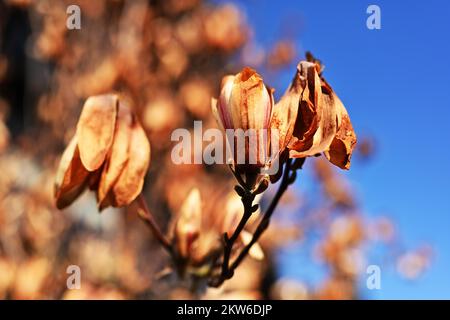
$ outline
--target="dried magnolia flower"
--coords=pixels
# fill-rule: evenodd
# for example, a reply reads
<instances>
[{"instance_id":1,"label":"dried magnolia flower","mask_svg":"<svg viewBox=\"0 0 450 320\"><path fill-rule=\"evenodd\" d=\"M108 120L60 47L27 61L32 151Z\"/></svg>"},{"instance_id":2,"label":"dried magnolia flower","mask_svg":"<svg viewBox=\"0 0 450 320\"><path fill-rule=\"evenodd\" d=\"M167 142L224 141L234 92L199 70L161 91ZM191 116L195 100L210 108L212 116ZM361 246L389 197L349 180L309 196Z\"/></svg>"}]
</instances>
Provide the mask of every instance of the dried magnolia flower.
<instances>
[{"instance_id":1,"label":"dried magnolia flower","mask_svg":"<svg viewBox=\"0 0 450 320\"><path fill-rule=\"evenodd\" d=\"M272 112L273 99L272 92L264 84L260 75L256 73L253 69L247 67L235 76L230 75L223 78L219 100L213 99L212 104L213 112L219 124L225 129L267 129L270 123L270 119Z\"/></svg>"},{"instance_id":2,"label":"dried magnolia flower","mask_svg":"<svg viewBox=\"0 0 450 320\"><path fill-rule=\"evenodd\" d=\"M253 69L246 67L241 72L234 76L230 75L223 78L222 82L220 95L218 100L212 98L212 110L217 122L221 128L226 132L228 145L230 150L233 154L232 162L235 170L239 172L241 168L245 168L245 171L257 169L269 166L271 161L270 152L270 126L273 106L274 102L272 92L273 91L264 85L263 80Z\"/></svg>"},{"instance_id":3,"label":"dried magnolia flower","mask_svg":"<svg viewBox=\"0 0 450 320\"><path fill-rule=\"evenodd\" d=\"M176 257L182 275L186 271L190 274L194 274L199 277L208 276L217 265L217 262L223 249L222 239L224 232L231 236L239 222L239 215L242 214L242 205L237 195L233 194L228 199L223 199L224 203L224 210L219 211L207 201L203 202L201 196L199 189L193 187L183 202L173 225L173 235L172 242ZM232 254L234 254L241 248L249 243L252 239L252 234L243 229L237 240L237 246L233 248ZM249 256L256 260L262 260L264 257L264 252L259 244L255 243L249 252Z\"/></svg>"},{"instance_id":4,"label":"dried magnolia flower","mask_svg":"<svg viewBox=\"0 0 450 320\"><path fill-rule=\"evenodd\" d=\"M192 250L192 246L197 238L199 237L201 227L202 213L200 193L198 189L192 189L192 190L184 201L181 207L179 217L176 223L175 228L174 238L178 253L181 257L186 258L188 257Z\"/></svg>"},{"instance_id":5,"label":"dried magnolia flower","mask_svg":"<svg viewBox=\"0 0 450 320\"><path fill-rule=\"evenodd\" d=\"M173 247L175 250L175 255L180 274L186 273L200 277L204 277L209 275L214 264L221 251L220 238L220 233L203 223L208 217L204 214L200 192L196 187L189 192L182 204L174 225L173 238Z\"/></svg>"},{"instance_id":6,"label":"dried magnolia flower","mask_svg":"<svg viewBox=\"0 0 450 320\"><path fill-rule=\"evenodd\" d=\"M275 106L272 126L278 129L281 149L288 147L290 158L300 158L317 155L323 152L330 162L343 169L349 169L352 152L356 142L356 136L345 107L327 82L319 75L320 65L312 62L302 61L297 65L297 72L292 83L283 97Z\"/></svg>"},{"instance_id":7,"label":"dried magnolia flower","mask_svg":"<svg viewBox=\"0 0 450 320\"><path fill-rule=\"evenodd\" d=\"M150 158L150 145L144 131L136 119L127 103L117 95L112 94L89 97L85 103L77 127L76 133L62 155L56 178L55 189L56 206L60 209L67 207L88 187L97 192L97 199L100 211L108 206L120 207L128 205L140 194L149 164Z\"/></svg>"}]
</instances>

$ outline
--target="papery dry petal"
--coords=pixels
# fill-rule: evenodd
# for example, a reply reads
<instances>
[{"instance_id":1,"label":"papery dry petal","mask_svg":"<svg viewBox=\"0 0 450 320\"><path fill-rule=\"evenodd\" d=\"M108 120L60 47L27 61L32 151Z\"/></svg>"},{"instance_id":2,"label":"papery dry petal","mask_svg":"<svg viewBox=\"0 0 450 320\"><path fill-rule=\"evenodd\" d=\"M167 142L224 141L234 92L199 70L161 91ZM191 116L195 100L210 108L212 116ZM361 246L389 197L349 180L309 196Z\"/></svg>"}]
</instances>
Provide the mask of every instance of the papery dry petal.
<instances>
[{"instance_id":1,"label":"papery dry petal","mask_svg":"<svg viewBox=\"0 0 450 320\"><path fill-rule=\"evenodd\" d=\"M103 163L110 149L113 140L117 111L118 100L117 95L112 94L89 97L85 102L77 127L78 146L79 146L81 160L85 168L89 171L93 171L99 168Z\"/></svg>"},{"instance_id":2,"label":"papery dry petal","mask_svg":"<svg viewBox=\"0 0 450 320\"><path fill-rule=\"evenodd\" d=\"M180 209L179 216L175 228L175 237L176 245L180 255L184 257L188 256L193 243L198 237L200 233L202 218L202 210L200 193L198 189L194 187L190 192L184 201Z\"/></svg>"},{"instance_id":3,"label":"papery dry petal","mask_svg":"<svg viewBox=\"0 0 450 320\"><path fill-rule=\"evenodd\" d=\"M214 98L211 98L211 109L214 117L221 130L225 132L225 128L224 128L222 120L218 110L218 100Z\"/></svg>"},{"instance_id":4,"label":"papery dry petal","mask_svg":"<svg viewBox=\"0 0 450 320\"><path fill-rule=\"evenodd\" d=\"M246 67L235 77L231 93L230 101L232 121L234 128L240 128L244 130L251 129L260 129L267 128L272 114L272 99L271 92L268 91L265 86L262 79L253 69Z\"/></svg>"},{"instance_id":5,"label":"papery dry petal","mask_svg":"<svg viewBox=\"0 0 450 320\"><path fill-rule=\"evenodd\" d=\"M129 204L138 196L142 189L145 177L150 161L150 145L144 130L140 125L140 124L135 121L131 129L131 142L129 148L129 157L127 163L124 168L112 190L113 196L113 206L118 207L125 206Z\"/></svg>"},{"instance_id":6,"label":"papery dry petal","mask_svg":"<svg viewBox=\"0 0 450 320\"><path fill-rule=\"evenodd\" d=\"M217 122L225 129L233 129L234 127L232 119L232 113L230 101L231 94L234 82L235 76L229 75L224 77L223 78L221 84L221 90L218 103L217 101L217 107L213 107L213 109L216 108L218 116L216 116Z\"/></svg>"},{"instance_id":7,"label":"papery dry petal","mask_svg":"<svg viewBox=\"0 0 450 320\"><path fill-rule=\"evenodd\" d=\"M335 137L331 143L329 150L325 152L325 155L330 162L339 167L343 169L350 169L350 164L351 156L357 140L356 135L354 131L347 111L341 101L335 95L335 103L337 107L338 111L338 130Z\"/></svg>"},{"instance_id":8,"label":"papery dry petal","mask_svg":"<svg viewBox=\"0 0 450 320\"><path fill-rule=\"evenodd\" d=\"M65 150L60 161L55 180L55 193L56 205L58 209L63 209L72 203L84 190L87 185L87 181L89 176L89 172L82 165L77 144L77 137L74 136Z\"/></svg>"},{"instance_id":9,"label":"papery dry petal","mask_svg":"<svg viewBox=\"0 0 450 320\"><path fill-rule=\"evenodd\" d=\"M323 106L320 102L322 99L322 95L319 76L313 63L303 61L298 64L296 77L294 80L293 86L297 86L303 89L300 98L298 112L292 135L293 135L288 147L292 150L300 152L309 150L313 146L314 136L318 131L322 117ZM311 156L315 154L307 154ZM293 152L290 152L291 157Z\"/></svg>"},{"instance_id":10,"label":"papery dry petal","mask_svg":"<svg viewBox=\"0 0 450 320\"><path fill-rule=\"evenodd\" d=\"M106 196L120 175L126 164L129 156L129 149L131 133L131 126L133 121L133 117L130 108L127 103L121 100L119 103L117 119L113 142L110 153L109 153L103 169L98 189L98 197L99 207L103 208L106 203L103 203Z\"/></svg>"},{"instance_id":11,"label":"papery dry petal","mask_svg":"<svg viewBox=\"0 0 450 320\"><path fill-rule=\"evenodd\" d=\"M270 127L271 127L272 134L276 134L279 142L279 150L283 150L291 140L297 118L298 111L300 103L300 99L303 92L303 88L299 74L296 74L295 78L292 83L279 102L274 107L273 114Z\"/></svg>"},{"instance_id":12,"label":"papery dry petal","mask_svg":"<svg viewBox=\"0 0 450 320\"><path fill-rule=\"evenodd\" d=\"M290 157L297 158L316 155L327 150L333 139L337 130L337 113L336 96L328 85L319 78L315 64L307 62L301 62L299 66L299 70L306 70L306 79L307 85L302 95L302 100L293 135L296 138L289 144L290 152Z\"/></svg>"}]
</instances>

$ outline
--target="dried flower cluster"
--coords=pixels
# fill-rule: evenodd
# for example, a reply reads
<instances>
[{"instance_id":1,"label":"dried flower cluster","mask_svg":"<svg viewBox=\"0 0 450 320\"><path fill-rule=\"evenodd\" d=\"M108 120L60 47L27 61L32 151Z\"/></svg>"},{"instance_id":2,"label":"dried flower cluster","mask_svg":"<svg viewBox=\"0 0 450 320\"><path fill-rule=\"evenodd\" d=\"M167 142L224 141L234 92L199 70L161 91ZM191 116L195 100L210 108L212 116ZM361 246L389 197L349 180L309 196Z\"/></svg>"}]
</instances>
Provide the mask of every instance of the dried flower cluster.
<instances>
[{"instance_id":1,"label":"dried flower cluster","mask_svg":"<svg viewBox=\"0 0 450 320\"><path fill-rule=\"evenodd\" d=\"M257 181L258 168L271 166L267 150L274 147L270 137L265 141L256 140L256 145L249 141L243 145L234 147L236 155L244 154L247 161L253 153L258 155L256 163L239 165L235 158L232 170L241 185L236 187L237 194L241 197L244 208L244 215L233 228L221 224L219 228L202 228L203 212L199 190L193 189L180 209L180 213L174 224L172 244L167 240L158 227L145 203L141 203L140 215L150 226L157 237L173 257L176 269L183 276L186 271L198 278L212 278L209 285L218 286L233 276L234 272L246 255L255 250L253 246L267 228L275 207L288 186L295 181L297 169L301 168L305 157L323 152L332 163L348 170L351 155L356 139L347 111L325 80L319 76L320 64L304 61L299 64L294 81L280 103L274 106L272 91L265 86L260 76L253 69L245 68L235 76L224 76L219 100L212 99L212 111L219 125L224 131L229 129L256 130L266 129L279 132L280 154L287 152L289 157L302 159L297 165L290 161L286 162L281 186L265 216L259 223L252 235L243 230L258 206L253 204L256 195L264 191L268 186ZM141 193L144 175L148 165L150 149L145 134L139 125L135 124L128 108L115 94L88 98L78 124L76 134L61 160L56 189L57 206L61 208L71 203L86 186L96 190L100 210L109 205L121 207L128 205ZM245 246L237 254L235 244L239 238ZM218 274L214 269L221 259L222 268ZM220 243L220 234L224 234L224 243ZM229 261L234 257L234 262Z\"/></svg>"},{"instance_id":2,"label":"dried flower cluster","mask_svg":"<svg viewBox=\"0 0 450 320\"><path fill-rule=\"evenodd\" d=\"M330 86L321 75L321 65L317 62L301 61L298 65L294 79L285 94L278 103L274 104L273 92L265 86L260 75L250 68L245 68L235 76L227 76L223 78L219 100L212 99L212 111L220 127L224 130L229 129L255 130L268 129L268 134L263 137L258 134L256 143L247 140L245 147L245 159L249 159L251 154L257 155L256 167L266 167L271 165L270 148L274 149L271 133L276 131L278 144L276 150L281 154L287 149L290 158L303 158L323 153L334 164L343 169L349 169L351 156L356 143L356 137L347 111L342 103ZM233 153L239 155L240 149ZM258 139L265 139L262 144ZM248 165L243 169L248 171ZM234 170L240 171L238 167Z\"/></svg>"},{"instance_id":3,"label":"dried flower cluster","mask_svg":"<svg viewBox=\"0 0 450 320\"><path fill-rule=\"evenodd\" d=\"M220 90L220 79L226 74L233 74L244 65L271 70L265 81L274 83L280 69L290 65L298 57L292 41L283 38L268 49L256 45L241 12L232 4L217 5L196 0L157 1L125 0L77 0L82 12L82 32L66 29L66 8L72 1L12 1L0 2L0 222L0 298L25 299L236 298L264 298L299 299L359 297L357 263L369 254L369 244L380 242L387 245L389 257L394 257L398 272L409 279L419 276L430 263L431 255L423 250L410 251L403 248L390 220L376 221L365 219L359 202L345 176L337 174L324 158L308 159L322 194L291 184L304 157L322 153L338 166L347 169L355 138L340 102L323 78L320 63L309 58L299 64L292 84L278 103L272 100L273 91L254 70L247 69L225 81L227 89L225 111L235 113L237 127L248 127L249 120L269 129L276 126L281 134L281 171L270 179L286 186L282 199L263 176L260 190L250 190L239 181L238 193L232 191L235 181L224 165L175 165L170 158L170 133L176 128L192 128L193 119L202 119L205 129L218 127L211 110L211 97ZM277 251L288 245L306 253L330 270L322 280L278 278ZM67 266L79 265L83 273L81 290L67 290ZM278 197L276 218L268 224L267 214L274 211L268 201ZM269 103L240 105L253 97ZM147 232L141 218L151 227L160 226L156 233ZM148 166L149 157L148 140L152 142L152 165ZM55 172L57 206L66 208L62 212L55 207ZM246 118L249 109L257 118ZM90 193L81 191L92 188L97 198ZM266 159L262 158L259 165L267 166ZM364 157L372 150L364 147ZM104 215L93 214L103 208ZM335 116L336 124L327 122ZM170 255L161 249L162 242Z\"/></svg>"},{"instance_id":4,"label":"dried flower cluster","mask_svg":"<svg viewBox=\"0 0 450 320\"><path fill-rule=\"evenodd\" d=\"M150 157L150 146L144 131L132 113L130 106L116 95L95 96L88 99L85 104L78 123L76 134L72 139L62 157L56 178L55 189L56 206L60 209L65 208L88 187L92 190L96 190L100 211L108 206L119 207L129 205L140 193L142 189L145 175L149 165Z\"/></svg>"}]
</instances>

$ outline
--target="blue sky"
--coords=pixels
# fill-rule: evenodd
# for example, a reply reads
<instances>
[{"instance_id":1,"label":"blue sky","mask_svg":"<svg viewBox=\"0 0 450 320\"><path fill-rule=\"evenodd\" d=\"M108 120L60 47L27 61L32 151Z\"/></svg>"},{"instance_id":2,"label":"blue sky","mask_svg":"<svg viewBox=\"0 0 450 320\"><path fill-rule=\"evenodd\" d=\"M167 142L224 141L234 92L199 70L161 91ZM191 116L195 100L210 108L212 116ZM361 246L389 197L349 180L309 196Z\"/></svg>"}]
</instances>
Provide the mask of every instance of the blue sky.
<instances>
[{"instance_id":1,"label":"blue sky","mask_svg":"<svg viewBox=\"0 0 450 320\"><path fill-rule=\"evenodd\" d=\"M357 134L362 135L368 134L376 136L377 146L377 156L367 165L356 165L346 174L355 186L364 208L369 216L385 214L393 218L407 247L412 248L428 242L436 249L432 266L424 276L411 284L389 270L382 274L382 289L376 292L364 292L365 297L388 299L450 298L450 151L449 147L450 131L449 125L450 113L450 1L424 1L303 1L235 0L236 4L245 12L247 20L254 30L253 39L264 47L269 47L279 39L287 37L295 41L300 57L309 49L326 64L325 76L347 107ZM298 260L284 259L283 273L288 276L303 276L318 277L317 269L301 266L303 260L300 254ZM381 30L370 30L366 28L366 9L371 3L381 7ZM274 83L269 82L279 93L283 91L292 78L293 68L286 70Z\"/></svg>"}]
</instances>

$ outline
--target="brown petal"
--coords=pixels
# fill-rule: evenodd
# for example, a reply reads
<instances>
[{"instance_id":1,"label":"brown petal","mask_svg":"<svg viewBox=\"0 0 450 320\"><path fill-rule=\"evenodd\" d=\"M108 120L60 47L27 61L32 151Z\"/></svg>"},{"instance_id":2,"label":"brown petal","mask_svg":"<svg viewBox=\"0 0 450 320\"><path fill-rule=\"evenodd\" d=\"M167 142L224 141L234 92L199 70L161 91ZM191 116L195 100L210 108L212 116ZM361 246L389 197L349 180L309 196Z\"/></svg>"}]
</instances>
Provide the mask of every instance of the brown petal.
<instances>
[{"instance_id":1,"label":"brown petal","mask_svg":"<svg viewBox=\"0 0 450 320\"><path fill-rule=\"evenodd\" d=\"M253 129L258 129L267 128L272 111L272 97L271 92L267 90L260 75L256 73L253 69L247 67L235 77L230 99L232 120L234 128L240 128L246 130L250 128Z\"/></svg>"},{"instance_id":2,"label":"brown petal","mask_svg":"<svg viewBox=\"0 0 450 320\"><path fill-rule=\"evenodd\" d=\"M336 96L328 85L319 78L315 64L301 61L300 70L307 70L301 74L306 76L307 85L302 95L302 99L293 135L294 138L289 145L290 151L290 157L297 158L315 155L328 150L337 130L337 123L336 119L337 115Z\"/></svg>"},{"instance_id":3,"label":"brown petal","mask_svg":"<svg viewBox=\"0 0 450 320\"><path fill-rule=\"evenodd\" d=\"M127 163L124 168L112 190L113 196L113 206L118 207L125 206L129 204L138 196L142 189L144 181L144 178L148 168L150 160L150 145L146 135L140 124L135 121L131 129L131 142L129 148L129 157Z\"/></svg>"},{"instance_id":4,"label":"brown petal","mask_svg":"<svg viewBox=\"0 0 450 320\"><path fill-rule=\"evenodd\" d=\"M335 102L338 109L338 124L339 128L330 146L329 150L325 152L325 155L330 162L339 167L343 169L350 169L350 161L353 150L357 140L356 135L354 131L347 111L341 101L335 96Z\"/></svg>"},{"instance_id":5,"label":"brown petal","mask_svg":"<svg viewBox=\"0 0 450 320\"><path fill-rule=\"evenodd\" d=\"M118 113L114 135L113 143L102 173L98 189L98 198L99 206L102 210L106 204L104 201L106 196L118 178L125 166L128 159L131 134L131 127L133 119L131 111L127 103L121 100L119 102Z\"/></svg>"},{"instance_id":6,"label":"brown petal","mask_svg":"<svg viewBox=\"0 0 450 320\"><path fill-rule=\"evenodd\" d=\"M118 100L117 95L112 94L89 97L85 103L77 126L78 145L79 147L81 160L85 168L89 171L93 171L97 169L102 165L111 146L113 140L117 111Z\"/></svg>"},{"instance_id":7,"label":"brown petal","mask_svg":"<svg viewBox=\"0 0 450 320\"><path fill-rule=\"evenodd\" d=\"M201 231L202 217L202 209L200 193L198 189L195 188L191 190L181 206L178 218L175 226L175 230L174 234L175 238L175 242L180 255L183 257L187 257L191 250L193 244L197 239Z\"/></svg>"},{"instance_id":8,"label":"brown petal","mask_svg":"<svg viewBox=\"0 0 450 320\"><path fill-rule=\"evenodd\" d=\"M226 75L228 76L223 77L221 84L221 89L219 99L216 103L216 114L217 112L216 120L220 126L226 129L232 129L233 127L230 99L235 77L236 76L230 75Z\"/></svg>"},{"instance_id":9,"label":"brown petal","mask_svg":"<svg viewBox=\"0 0 450 320\"><path fill-rule=\"evenodd\" d=\"M291 140L298 112L301 95L303 91L303 87L298 73L297 73L292 83L279 102L275 104L270 127L273 134L277 134L279 145L279 150L283 150Z\"/></svg>"},{"instance_id":10,"label":"brown petal","mask_svg":"<svg viewBox=\"0 0 450 320\"><path fill-rule=\"evenodd\" d=\"M55 182L55 195L56 205L58 209L63 209L72 203L84 190L87 184L89 173L82 165L77 144L77 137L74 136L67 147L62 156L57 172Z\"/></svg>"},{"instance_id":11,"label":"brown petal","mask_svg":"<svg viewBox=\"0 0 450 320\"><path fill-rule=\"evenodd\" d=\"M218 110L218 100L214 98L212 98L211 101L211 108L213 115L220 129L224 132L225 132L225 128Z\"/></svg>"}]
</instances>

